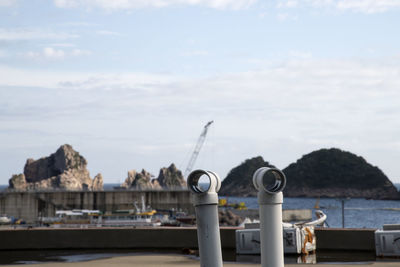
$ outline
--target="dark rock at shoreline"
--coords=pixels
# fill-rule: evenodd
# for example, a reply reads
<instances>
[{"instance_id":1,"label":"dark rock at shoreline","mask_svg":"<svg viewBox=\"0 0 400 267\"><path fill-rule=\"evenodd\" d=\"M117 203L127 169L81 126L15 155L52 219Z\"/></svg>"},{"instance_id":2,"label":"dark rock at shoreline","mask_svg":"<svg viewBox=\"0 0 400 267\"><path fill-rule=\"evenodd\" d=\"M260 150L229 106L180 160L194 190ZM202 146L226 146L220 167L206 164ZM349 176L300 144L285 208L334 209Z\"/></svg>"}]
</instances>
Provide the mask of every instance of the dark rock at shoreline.
<instances>
[{"instance_id":1,"label":"dark rock at shoreline","mask_svg":"<svg viewBox=\"0 0 400 267\"><path fill-rule=\"evenodd\" d=\"M244 219L240 216L236 214L230 210L219 210L218 214L219 218L219 224L222 226L236 226L240 225L243 221Z\"/></svg>"},{"instance_id":2,"label":"dark rock at shoreline","mask_svg":"<svg viewBox=\"0 0 400 267\"><path fill-rule=\"evenodd\" d=\"M288 197L344 197L357 198L380 199L399 199L399 193L393 184L379 168L371 165L363 158L354 154L334 148L318 150L305 155L295 163L293 163L283 170L287 178L287 184L283 194Z\"/></svg>"},{"instance_id":3,"label":"dark rock at shoreline","mask_svg":"<svg viewBox=\"0 0 400 267\"><path fill-rule=\"evenodd\" d=\"M68 190L103 190L103 179L100 173L92 180L86 167L87 163L86 159L82 156L69 145L65 144L59 148L56 152L47 157L41 158L37 160L32 159L28 159L24 168L24 174L13 175L9 182L9 188L11 189L24 191L25 190L53 190L57 189Z\"/></svg>"},{"instance_id":4,"label":"dark rock at shoreline","mask_svg":"<svg viewBox=\"0 0 400 267\"><path fill-rule=\"evenodd\" d=\"M253 175L256 170L261 167L274 167L267 162L260 156L258 156L247 160L231 170L227 176L223 181L219 193L219 195L248 197L246 196L256 196L257 192L253 185L252 178Z\"/></svg>"}]
</instances>

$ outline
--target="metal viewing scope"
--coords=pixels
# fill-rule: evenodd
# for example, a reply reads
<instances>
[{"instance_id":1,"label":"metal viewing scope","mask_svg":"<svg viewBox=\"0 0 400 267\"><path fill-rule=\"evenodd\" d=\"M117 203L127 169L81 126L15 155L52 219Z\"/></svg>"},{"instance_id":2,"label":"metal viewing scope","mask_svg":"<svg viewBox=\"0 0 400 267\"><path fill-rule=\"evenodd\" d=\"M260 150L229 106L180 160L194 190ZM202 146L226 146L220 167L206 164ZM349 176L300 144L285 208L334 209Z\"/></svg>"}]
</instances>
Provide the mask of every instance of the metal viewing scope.
<instances>
[{"instance_id":1,"label":"metal viewing scope","mask_svg":"<svg viewBox=\"0 0 400 267\"><path fill-rule=\"evenodd\" d=\"M194 170L196 171L191 172L187 180L187 184L189 189L194 193L200 194L203 193L217 193L220 189L221 185L221 181L217 174L211 171L198 170ZM205 187L200 185L199 183L201 178L202 178L204 177L208 178L208 182L206 186Z\"/></svg>"},{"instance_id":2,"label":"metal viewing scope","mask_svg":"<svg viewBox=\"0 0 400 267\"><path fill-rule=\"evenodd\" d=\"M218 210L218 192L221 186L221 182L220 179L216 173L210 171L196 170L191 172L187 180L188 188L192 191L193 203L195 207L198 243L200 259L200 267L222 267L223 265L219 225Z\"/></svg>"},{"instance_id":3,"label":"metal viewing scope","mask_svg":"<svg viewBox=\"0 0 400 267\"><path fill-rule=\"evenodd\" d=\"M282 212L283 194L282 192L286 184L286 178L283 172L275 168L265 167L261 167L253 174L253 183L258 192L257 196L259 205L260 227L260 241L261 263L261 267L284 267L283 231L282 224Z\"/></svg>"},{"instance_id":4,"label":"metal viewing scope","mask_svg":"<svg viewBox=\"0 0 400 267\"><path fill-rule=\"evenodd\" d=\"M253 178L253 183L255 187L258 191L263 190L267 193L270 194L275 194L281 192L282 192L285 187L286 183L286 178L283 172L275 168L264 167L260 168L254 173Z\"/></svg>"}]
</instances>

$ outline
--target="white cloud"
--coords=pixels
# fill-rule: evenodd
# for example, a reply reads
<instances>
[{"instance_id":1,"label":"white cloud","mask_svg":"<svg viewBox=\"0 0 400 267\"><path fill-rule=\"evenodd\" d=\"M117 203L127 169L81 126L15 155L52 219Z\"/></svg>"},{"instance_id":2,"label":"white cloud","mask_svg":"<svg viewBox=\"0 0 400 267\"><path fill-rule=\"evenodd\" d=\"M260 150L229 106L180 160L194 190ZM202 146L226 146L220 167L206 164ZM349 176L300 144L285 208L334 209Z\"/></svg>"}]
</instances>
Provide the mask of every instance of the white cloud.
<instances>
[{"instance_id":1,"label":"white cloud","mask_svg":"<svg viewBox=\"0 0 400 267\"><path fill-rule=\"evenodd\" d=\"M339 0L298 0L303 2L301 3L305 3L309 4L314 7L319 7L334 6L337 2Z\"/></svg>"},{"instance_id":2,"label":"white cloud","mask_svg":"<svg viewBox=\"0 0 400 267\"><path fill-rule=\"evenodd\" d=\"M268 12L262 12L258 14L258 16L260 19L264 19L268 14Z\"/></svg>"},{"instance_id":3,"label":"white cloud","mask_svg":"<svg viewBox=\"0 0 400 267\"><path fill-rule=\"evenodd\" d=\"M370 159L371 163L380 166L391 177L398 177L400 170L397 164L388 164L399 152L400 118L400 62L395 60L334 60L298 57L294 59L267 64L262 70L218 75L204 78L186 78L177 76L147 73L102 73L62 72L39 70L23 70L0 66L0 93L6 97L0 98L1 118L13 125L17 125L25 135L31 129L50 129L50 134L38 137L44 139L59 137L59 141L71 137L65 130L77 136L76 142L89 142L95 147L107 137L110 146L121 147L150 146L161 139L166 142L170 136L174 143L186 142L188 132L194 124L211 119L215 120L216 143L220 144L215 150L221 158L228 161L226 168L233 166L233 161L239 161L247 157L260 154L271 160L278 166L284 167L304 154L316 149L334 146L351 151ZM179 130L173 129L169 125L180 125ZM96 141L90 136L94 134L99 137ZM133 137L146 139L133 141ZM170 156L163 154L162 161ZM154 153L150 158L154 163ZM170 153L177 154L177 150Z\"/></svg>"},{"instance_id":4,"label":"white cloud","mask_svg":"<svg viewBox=\"0 0 400 267\"><path fill-rule=\"evenodd\" d=\"M67 43L52 43L54 44L50 44L50 46L55 47L75 47L75 44Z\"/></svg>"},{"instance_id":5,"label":"white cloud","mask_svg":"<svg viewBox=\"0 0 400 267\"><path fill-rule=\"evenodd\" d=\"M155 8L159 8L171 6L185 5L192 6L205 6L210 8L221 9L240 9L247 8L253 4L258 0L115 0L111 1L107 0L54 0L55 6L61 8L76 8L81 7L90 9L91 8L99 8L111 11L114 10L125 10L151 7Z\"/></svg>"},{"instance_id":6,"label":"white cloud","mask_svg":"<svg viewBox=\"0 0 400 267\"><path fill-rule=\"evenodd\" d=\"M312 57L312 53L311 52L307 52L301 51L291 50L293 51L289 51L289 54L290 58L305 59L310 59Z\"/></svg>"},{"instance_id":7,"label":"white cloud","mask_svg":"<svg viewBox=\"0 0 400 267\"><path fill-rule=\"evenodd\" d=\"M298 20L298 16L297 15L293 15L289 13L278 13L276 16L277 19L282 22L287 21L294 21Z\"/></svg>"},{"instance_id":8,"label":"white cloud","mask_svg":"<svg viewBox=\"0 0 400 267\"><path fill-rule=\"evenodd\" d=\"M0 7L8 7L13 6L17 4L17 0L0 0Z\"/></svg>"},{"instance_id":9,"label":"white cloud","mask_svg":"<svg viewBox=\"0 0 400 267\"><path fill-rule=\"evenodd\" d=\"M63 8L72 8L77 7L79 3L77 2L79 1L73 0L54 0L54 4L58 7Z\"/></svg>"},{"instance_id":10,"label":"white cloud","mask_svg":"<svg viewBox=\"0 0 400 267\"><path fill-rule=\"evenodd\" d=\"M46 59L57 60L64 59L66 55L66 53L61 49L55 49L51 47L44 47L42 51L38 52L30 51L26 53L26 55L28 58L37 59Z\"/></svg>"},{"instance_id":11,"label":"white cloud","mask_svg":"<svg viewBox=\"0 0 400 267\"><path fill-rule=\"evenodd\" d=\"M346 10L350 10L358 12L367 13L379 13L387 11L390 9L395 8L400 8L400 1L398 0L340 0L337 4L337 8L339 9Z\"/></svg>"},{"instance_id":12,"label":"white cloud","mask_svg":"<svg viewBox=\"0 0 400 267\"><path fill-rule=\"evenodd\" d=\"M192 51L184 52L183 51L182 56L206 56L210 53L208 51L204 50L196 50Z\"/></svg>"},{"instance_id":13,"label":"white cloud","mask_svg":"<svg viewBox=\"0 0 400 267\"><path fill-rule=\"evenodd\" d=\"M59 32L54 32L35 29L26 29L22 28L12 29L8 29L0 28L0 41L22 41L40 39L50 39L61 40L66 39L77 38L78 36L74 34L65 33Z\"/></svg>"},{"instance_id":14,"label":"white cloud","mask_svg":"<svg viewBox=\"0 0 400 267\"><path fill-rule=\"evenodd\" d=\"M39 52L30 51L25 54L28 58L37 59L41 59L60 60L64 59L67 57L71 57L88 56L92 54L92 52L87 50L76 49L68 50L62 49L58 49L51 47L45 47Z\"/></svg>"},{"instance_id":15,"label":"white cloud","mask_svg":"<svg viewBox=\"0 0 400 267\"><path fill-rule=\"evenodd\" d=\"M276 6L279 8L301 8L299 7L323 8L339 10L344 11L348 10L350 11L363 13L367 14L380 13L387 11L391 9L396 9L400 8L400 0L278 0Z\"/></svg>"},{"instance_id":16,"label":"white cloud","mask_svg":"<svg viewBox=\"0 0 400 267\"><path fill-rule=\"evenodd\" d=\"M96 34L100 35L109 36L121 36L121 34L117 32L105 30L98 30L100 31L96 31Z\"/></svg>"},{"instance_id":17,"label":"white cloud","mask_svg":"<svg viewBox=\"0 0 400 267\"><path fill-rule=\"evenodd\" d=\"M280 8L293 8L297 7L298 3L298 0L279 0L277 4L277 7Z\"/></svg>"},{"instance_id":18,"label":"white cloud","mask_svg":"<svg viewBox=\"0 0 400 267\"><path fill-rule=\"evenodd\" d=\"M43 88L64 88L78 90L93 90L99 88L105 89L109 88L117 90L121 88L132 87L138 87L145 88L146 86L150 88L152 85L156 85L160 86L181 81L182 79L168 75L141 73L115 73L75 72L41 71L43 70L28 70L9 67L4 65L0 65L0 86L38 87ZM43 57L43 51L39 54ZM24 77L24 79L20 79L20 77Z\"/></svg>"},{"instance_id":19,"label":"white cloud","mask_svg":"<svg viewBox=\"0 0 400 267\"><path fill-rule=\"evenodd\" d=\"M280 21L284 21L288 19L289 15L288 13L278 13L277 15L277 19Z\"/></svg>"},{"instance_id":20,"label":"white cloud","mask_svg":"<svg viewBox=\"0 0 400 267\"><path fill-rule=\"evenodd\" d=\"M398 98L387 98L391 101L398 101L400 97L400 75L400 64L392 62L384 63L379 61L339 60L323 60L314 58L308 53L293 51L289 60L267 65L262 70L228 74L202 79L187 79L179 76L145 73L63 73L56 73L24 71L5 67L0 68L0 85L9 85L55 87L59 87L89 90L101 88L115 90L134 88L141 88L145 91L162 95L169 94L173 97L192 97L196 95L207 98L209 94L217 99L221 96L228 96L238 101L251 100L260 100L260 96L272 96L272 103L279 103L278 99L293 101L292 107L302 107L302 101L312 104L307 107L323 104L316 99L330 99L339 106L350 99L360 99L372 97L399 95ZM73 50L69 51L60 50L49 47L40 52L42 56L58 58L73 55ZM30 82L33 76L42 78L36 80L43 83ZM361 101L355 101L353 105L362 105ZM191 90L191 88L197 88L201 85L202 90ZM77 49L76 54L81 55L81 51ZM17 77L28 77L21 80ZM347 99L342 99L345 94ZM400 112L400 108L395 109Z\"/></svg>"},{"instance_id":21,"label":"white cloud","mask_svg":"<svg viewBox=\"0 0 400 267\"><path fill-rule=\"evenodd\" d=\"M88 50L74 49L73 49L70 54L73 56L88 56L92 55L92 52Z\"/></svg>"},{"instance_id":22,"label":"white cloud","mask_svg":"<svg viewBox=\"0 0 400 267\"><path fill-rule=\"evenodd\" d=\"M63 59L65 56L65 52L63 50L59 49L58 50L51 47L47 47L43 49L43 54L46 58L55 59Z\"/></svg>"},{"instance_id":23,"label":"white cloud","mask_svg":"<svg viewBox=\"0 0 400 267\"><path fill-rule=\"evenodd\" d=\"M88 22L80 21L75 21L77 22L72 22L62 23L61 25L67 26L78 27L89 27L98 26L98 24Z\"/></svg>"},{"instance_id":24,"label":"white cloud","mask_svg":"<svg viewBox=\"0 0 400 267\"><path fill-rule=\"evenodd\" d=\"M167 109L171 112L187 110L188 114L203 112L236 117L251 117L255 120L261 119L266 113L270 117L293 121L299 119L298 123L308 123L310 119L322 124L329 121L331 126L325 126L324 131L331 130L334 134L341 126L347 131L357 131L357 127L369 127L375 123L380 123L381 116L400 116L400 75L400 63L383 63L375 61L339 60L325 60L310 58L308 54L295 53L294 59L265 66L263 70L220 75L201 79L185 78L179 76L145 73L97 73L33 71L14 69L0 66L0 86L18 86L89 91L97 92L114 91L119 95L126 95L120 102L108 103L117 109L134 106L139 102L156 109ZM40 54L53 59L59 59L68 56L71 52L61 52L56 49L47 49Z\"/></svg>"}]
</instances>

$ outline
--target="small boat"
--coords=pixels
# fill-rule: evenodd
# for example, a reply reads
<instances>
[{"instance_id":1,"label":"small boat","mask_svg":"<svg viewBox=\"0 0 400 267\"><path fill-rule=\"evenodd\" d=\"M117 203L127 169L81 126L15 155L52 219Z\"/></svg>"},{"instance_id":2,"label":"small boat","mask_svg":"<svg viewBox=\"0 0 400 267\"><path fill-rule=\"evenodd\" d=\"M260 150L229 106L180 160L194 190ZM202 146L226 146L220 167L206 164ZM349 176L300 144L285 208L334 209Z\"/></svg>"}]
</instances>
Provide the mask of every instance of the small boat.
<instances>
[{"instance_id":1,"label":"small boat","mask_svg":"<svg viewBox=\"0 0 400 267\"><path fill-rule=\"evenodd\" d=\"M3 215L4 216L0 216L0 224L11 224L12 220L13 219L7 216Z\"/></svg>"},{"instance_id":2,"label":"small boat","mask_svg":"<svg viewBox=\"0 0 400 267\"><path fill-rule=\"evenodd\" d=\"M140 209L135 201L134 205L135 209L127 210L117 210L109 214L100 215L96 216L93 216L92 223L103 226L115 227L128 226L160 226L162 222L153 220L153 217L157 211L152 209L151 207L146 207L143 195L142 198L142 206Z\"/></svg>"},{"instance_id":3,"label":"small boat","mask_svg":"<svg viewBox=\"0 0 400 267\"><path fill-rule=\"evenodd\" d=\"M315 214L317 218L318 219L308 222L301 222L290 224L292 223L287 223L283 222L283 227L288 228L298 227L317 226L326 226L326 222L327 216L323 211L319 210L315 210Z\"/></svg>"},{"instance_id":4,"label":"small boat","mask_svg":"<svg viewBox=\"0 0 400 267\"><path fill-rule=\"evenodd\" d=\"M97 220L97 225L100 225L104 227L114 227L133 226L137 227L138 226L160 226L162 222L153 222L152 217L152 215L146 214L111 214L109 215L104 215L100 216Z\"/></svg>"},{"instance_id":5,"label":"small boat","mask_svg":"<svg viewBox=\"0 0 400 267\"><path fill-rule=\"evenodd\" d=\"M78 209L75 209L71 210L57 210L56 212L56 216L54 217L39 217L39 222L40 224L49 226L50 225L66 225L70 226L74 225L88 225L92 223L92 216L97 216L101 214L102 213L98 210L92 210L82 209L84 210Z\"/></svg>"},{"instance_id":6,"label":"small boat","mask_svg":"<svg viewBox=\"0 0 400 267\"><path fill-rule=\"evenodd\" d=\"M98 210L82 210L78 209L68 210L56 210L56 217L40 217L39 222L43 225L58 227L64 226L67 227L105 227L146 226L158 226L162 223L154 220L153 217L157 211L145 206L144 197L142 197L142 206L140 209L135 201L134 205L135 209L125 210L116 210L112 212L104 214Z\"/></svg>"}]
</instances>

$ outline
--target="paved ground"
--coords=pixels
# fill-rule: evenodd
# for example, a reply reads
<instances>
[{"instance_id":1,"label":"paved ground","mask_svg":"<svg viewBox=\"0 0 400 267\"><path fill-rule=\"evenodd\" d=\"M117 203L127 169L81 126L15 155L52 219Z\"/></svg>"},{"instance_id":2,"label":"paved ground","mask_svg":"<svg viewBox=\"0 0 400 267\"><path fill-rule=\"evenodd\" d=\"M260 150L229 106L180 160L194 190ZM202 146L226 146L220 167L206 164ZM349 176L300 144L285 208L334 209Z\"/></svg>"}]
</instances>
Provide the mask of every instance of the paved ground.
<instances>
[{"instance_id":1,"label":"paved ground","mask_svg":"<svg viewBox=\"0 0 400 267\"><path fill-rule=\"evenodd\" d=\"M155 267L170 266L191 267L200 266L199 261L182 255L159 255L143 255L131 256L115 257L107 259L96 260L84 262L66 263L45 263L28 265L31 267L66 267L70 266L95 267L117 266L120 267ZM286 267L328 267L326 266L355 267L360 265L332 264L327 265L321 264L287 264ZM400 262L394 262L392 263L386 262L384 263L370 263L362 264L361 266L376 267L400 267ZM247 264L229 263L225 263L223 267L253 267L260 266L260 264ZM15 265L2 265L5 266L15 267Z\"/></svg>"}]
</instances>

